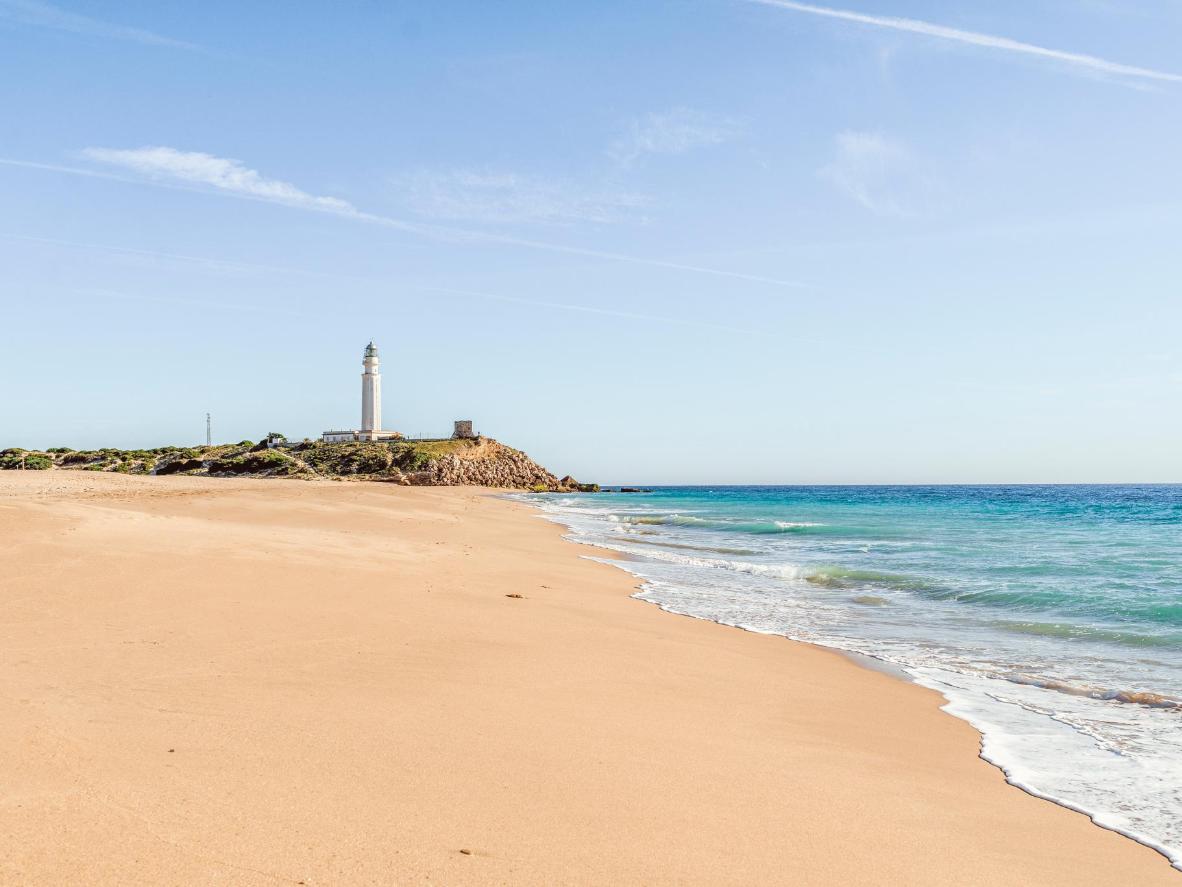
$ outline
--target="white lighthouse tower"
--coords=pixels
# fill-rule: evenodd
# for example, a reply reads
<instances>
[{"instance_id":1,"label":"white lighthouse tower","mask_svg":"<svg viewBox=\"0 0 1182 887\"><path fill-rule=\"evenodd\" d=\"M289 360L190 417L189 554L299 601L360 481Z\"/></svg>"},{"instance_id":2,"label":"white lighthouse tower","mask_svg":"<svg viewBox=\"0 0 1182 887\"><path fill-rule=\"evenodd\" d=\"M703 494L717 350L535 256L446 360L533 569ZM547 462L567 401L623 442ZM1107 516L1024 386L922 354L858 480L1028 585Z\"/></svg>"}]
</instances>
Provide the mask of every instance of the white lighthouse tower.
<instances>
[{"instance_id":1,"label":"white lighthouse tower","mask_svg":"<svg viewBox=\"0 0 1182 887\"><path fill-rule=\"evenodd\" d=\"M323 433L322 440L330 443L352 441L376 441L396 439L402 437L400 432L382 430L380 361L377 347L371 340L364 350L362 381L362 410L360 430L330 430Z\"/></svg>"},{"instance_id":2,"label":"white lighthouse tower","mask_svg":"<svg viewBox=\"0 0 1182 887\"><path fill-rule=\"evenodd\" d=\"M371 339L364 352L362 382L362 416L360 440L376 440L375 433L381 432L381 378L379 370L380 361L377 349Z\"/></svg>"}]
</instances>

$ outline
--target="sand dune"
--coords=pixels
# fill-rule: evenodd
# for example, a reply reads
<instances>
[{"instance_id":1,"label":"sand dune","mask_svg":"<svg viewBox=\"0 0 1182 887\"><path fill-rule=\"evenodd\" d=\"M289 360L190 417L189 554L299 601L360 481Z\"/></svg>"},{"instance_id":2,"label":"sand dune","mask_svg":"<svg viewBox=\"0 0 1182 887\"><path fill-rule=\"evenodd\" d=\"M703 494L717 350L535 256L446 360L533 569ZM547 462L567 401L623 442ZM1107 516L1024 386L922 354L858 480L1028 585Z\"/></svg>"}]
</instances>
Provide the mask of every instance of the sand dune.
<instances>
[{"instance_id":1,"label":"sand dune","mask_svg":"<svg viewBox=\"0 0 1182 887\"><path fill-rule=\"evenodd\" d=\"M1000 772L976 758L977 736L969 726L938 711L940 697L818 649L667 614L630 598L632 579L616 569L587 561L529 509L472 489L417 489L378 484L131 477L89 473L0 471L0 884L760 884L1179 885L1182 879L1158 854L1005 784Z\"/></svg>"}]
</instances>

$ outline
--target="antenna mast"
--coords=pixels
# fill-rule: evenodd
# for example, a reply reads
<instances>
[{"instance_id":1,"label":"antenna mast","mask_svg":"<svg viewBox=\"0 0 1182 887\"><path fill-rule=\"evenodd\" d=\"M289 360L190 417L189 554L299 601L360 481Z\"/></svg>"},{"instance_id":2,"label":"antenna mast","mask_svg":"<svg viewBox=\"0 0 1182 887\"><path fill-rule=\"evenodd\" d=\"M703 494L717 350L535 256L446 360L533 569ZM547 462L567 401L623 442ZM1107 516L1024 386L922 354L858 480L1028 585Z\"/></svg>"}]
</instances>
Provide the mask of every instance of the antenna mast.
<instances>
[{"instance_id":1,"label":"antenna mast","mask_svg":"<svg viewBox=\"0 0 1182 887\"><path fill-rule=\"evenodd\" d=\"M210 446L212 442L211 437L211 418L210 413L207 412L206 417L206 445Z\"/></svg>"}]
</instances>

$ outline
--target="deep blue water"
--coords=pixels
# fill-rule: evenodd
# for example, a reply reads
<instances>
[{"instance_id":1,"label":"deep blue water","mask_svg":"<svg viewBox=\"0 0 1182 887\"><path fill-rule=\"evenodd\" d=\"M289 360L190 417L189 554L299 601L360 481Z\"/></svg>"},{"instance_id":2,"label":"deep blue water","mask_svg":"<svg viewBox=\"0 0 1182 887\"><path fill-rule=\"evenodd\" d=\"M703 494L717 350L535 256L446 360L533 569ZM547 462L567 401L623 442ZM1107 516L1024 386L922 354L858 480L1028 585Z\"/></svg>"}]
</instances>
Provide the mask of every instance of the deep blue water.
<instances>
[{"instance_id":1,"label":"deep blue water","mask_svg":"<svg viewBox=\"0 0 1182 887\"><path fill-rule=\"evenodd\" d=\"M630 554L624 567L647 581L641 597L675 612L864 653L893 663L950 698L949 710L973 722L985 734L984 752L1019 785L1091 813L1099 821L1182 858L1182 485L1085 486L665 487L649 493L530 497L553 518L568 525L577 540Z\"/></svg>"}]
</instances>

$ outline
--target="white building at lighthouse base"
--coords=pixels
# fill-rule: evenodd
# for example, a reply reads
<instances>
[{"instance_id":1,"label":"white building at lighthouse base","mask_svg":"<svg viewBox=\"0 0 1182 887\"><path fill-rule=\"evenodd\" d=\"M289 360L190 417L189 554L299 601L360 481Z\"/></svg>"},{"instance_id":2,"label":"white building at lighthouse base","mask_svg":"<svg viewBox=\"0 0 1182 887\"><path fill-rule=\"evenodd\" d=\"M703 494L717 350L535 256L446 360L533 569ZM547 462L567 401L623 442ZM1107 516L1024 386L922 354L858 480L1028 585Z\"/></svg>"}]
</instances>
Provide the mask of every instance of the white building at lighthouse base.
<instances>
[{"instance_id":1,"label":"white building at lighthouse base","mask_svg":"<svg viewBox=\"0 0 1182 887\"><path fill-rule=\"evenodd\" d=\"M381 430L366 431L356 430L330 430L322 433L322 441L328 443L362 441L380 441L401 439L405 436L401 432Z\"/></svg>"}]
</instances>

